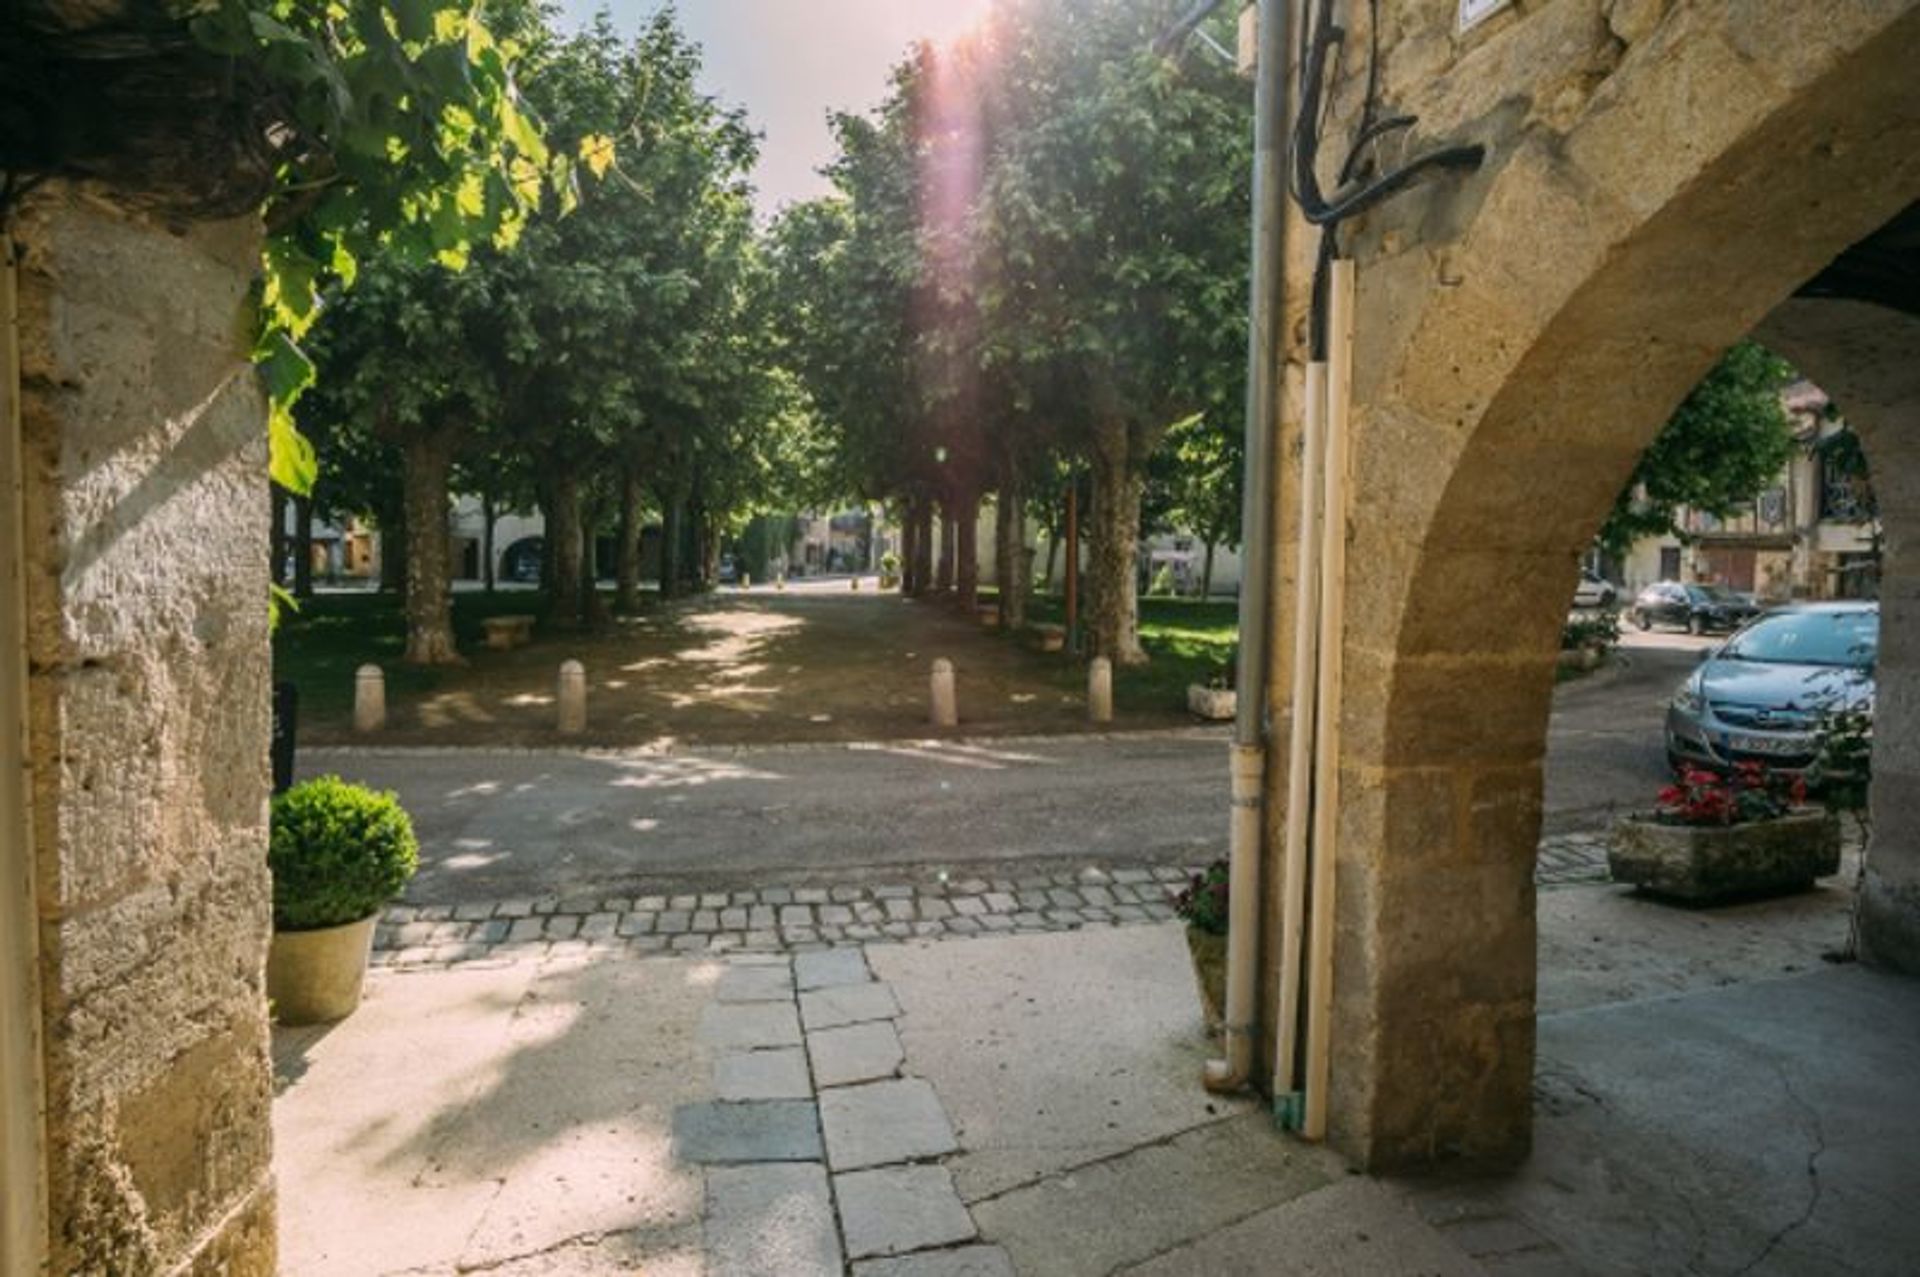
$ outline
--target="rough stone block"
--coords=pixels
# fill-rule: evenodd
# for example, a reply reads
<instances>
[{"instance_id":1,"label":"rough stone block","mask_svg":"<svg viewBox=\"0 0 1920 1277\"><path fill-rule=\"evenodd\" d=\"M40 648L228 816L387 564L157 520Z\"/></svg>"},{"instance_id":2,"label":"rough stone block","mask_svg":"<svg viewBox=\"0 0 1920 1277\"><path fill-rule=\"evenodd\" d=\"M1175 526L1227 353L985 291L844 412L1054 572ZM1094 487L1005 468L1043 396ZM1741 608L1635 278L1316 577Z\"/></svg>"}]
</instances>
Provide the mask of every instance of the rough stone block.
<instances>
[{"instance_id":1,"label":"rough stone block","mask_svg":"<svg viewBox=\"0 0 1920 1277\"><path fill-rule=\"evenodd\" d=\"M1839 872L1840 831L1837 819L1821 811L1776 820L1724 827L1669 826L1632 818L1616 823L1608 856L1614 880L1634 884L1648 891L1687 900L1704 901L1773 891L1805 889L1818 878Z\"/></svg>"},{"instance_id":2,"label":"rough stone block","mask_svg":"<svg viewBox=\"0 0 1920 1277\"><path fill-rule=\"evenodd\" d=\"M941 1166L893 1167L836 1175L834 1182L848 1254L853 1259L895 1255L970 1240L977 1235L973 1220L955 1192L951 1174Z\"/></svg>"}]
</instances>

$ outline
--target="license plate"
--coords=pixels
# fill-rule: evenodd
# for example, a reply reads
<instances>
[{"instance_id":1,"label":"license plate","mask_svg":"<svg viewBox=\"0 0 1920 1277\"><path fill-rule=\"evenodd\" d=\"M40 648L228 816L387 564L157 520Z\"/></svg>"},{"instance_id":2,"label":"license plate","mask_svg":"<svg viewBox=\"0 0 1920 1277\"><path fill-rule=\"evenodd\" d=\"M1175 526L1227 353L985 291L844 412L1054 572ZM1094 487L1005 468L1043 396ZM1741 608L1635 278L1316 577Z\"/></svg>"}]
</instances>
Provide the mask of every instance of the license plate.
<instances>
[{"instance_id":1,"label":"license plate","mask_svg":"<svg viewBox=\"0 0 1920 1277\"><path fill-rule=\"evenodd\" d=\"M1772 755L1799 755L1811 752L1814 747L1810 738L1787 736L1754 736L1734 734L1728 737L1727 747L1735 752Z\"/></svg>"}]
</instances>

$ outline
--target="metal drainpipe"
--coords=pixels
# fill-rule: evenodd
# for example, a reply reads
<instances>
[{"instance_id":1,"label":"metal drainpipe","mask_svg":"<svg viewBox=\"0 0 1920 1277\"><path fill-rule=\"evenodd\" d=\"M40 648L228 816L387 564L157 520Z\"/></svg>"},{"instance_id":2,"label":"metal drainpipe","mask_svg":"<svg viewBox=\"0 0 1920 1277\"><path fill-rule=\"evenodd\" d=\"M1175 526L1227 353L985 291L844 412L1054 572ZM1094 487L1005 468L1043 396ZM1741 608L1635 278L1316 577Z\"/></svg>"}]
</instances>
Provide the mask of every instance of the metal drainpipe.
<instances>
[{"instance_id":1,"label":"metal drainpipe","mask_svg":"<svg viewBox=\"0 0 1920 1277\"><path fill-rule=\"evenodd\" d=\"M16 259L12 236L0 225L0 1181L9 1187L0 1194L0 1274L44 1274L47 1236L37 958L37 932L27 783L25 605L20 439L21 421Z\"/></svg>"},{"instance_id":2,"label":"metal drainpipe","mask_svg":"<svg viewBox=\"0 0 1920 1277\"><path fill-rule=\"evenodd\" d=\"M1203 1073L1207 1089L1223 1092L1245 1088L1252 1074L1259 929L1265 759L1267 662L1270 633L1270 541L1274 492L1272 438L1279 422L1285 289L1286 145L1291 133L1292 106L1288 89L1293 0L1259 0L1255 105L1255 140L1248 384L1245 429L1239 643L1231 771L1229 925L1223 1036L1224 1058L1208 1060Z\"/></svg>"}]
</instances>

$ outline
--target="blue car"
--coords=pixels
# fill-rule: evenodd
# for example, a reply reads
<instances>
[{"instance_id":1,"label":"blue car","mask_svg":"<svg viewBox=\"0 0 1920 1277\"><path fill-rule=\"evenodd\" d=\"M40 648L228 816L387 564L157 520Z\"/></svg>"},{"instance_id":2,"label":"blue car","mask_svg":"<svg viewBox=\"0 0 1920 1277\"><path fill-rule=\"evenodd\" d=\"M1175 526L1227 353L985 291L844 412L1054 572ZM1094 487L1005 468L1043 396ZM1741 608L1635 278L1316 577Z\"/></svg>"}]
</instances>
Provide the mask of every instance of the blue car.
<instances>
[{"instance_id":1,"label":"blue car","mask_svg":"<svg viewBox=\"0 0 1920 1277\"><path fill-rule=\"evenodd\" d=\"M1789 605L1752 622L1707 655L1672 700L1665 719L1668 762L1676 768L1688 764L1726 771L1741 763L1758 762L1778 770L1801 771L1820 753L1824 716L1837 712L1873 712L1880 608L1874 601Z\"/></svg>"}]
</instances>

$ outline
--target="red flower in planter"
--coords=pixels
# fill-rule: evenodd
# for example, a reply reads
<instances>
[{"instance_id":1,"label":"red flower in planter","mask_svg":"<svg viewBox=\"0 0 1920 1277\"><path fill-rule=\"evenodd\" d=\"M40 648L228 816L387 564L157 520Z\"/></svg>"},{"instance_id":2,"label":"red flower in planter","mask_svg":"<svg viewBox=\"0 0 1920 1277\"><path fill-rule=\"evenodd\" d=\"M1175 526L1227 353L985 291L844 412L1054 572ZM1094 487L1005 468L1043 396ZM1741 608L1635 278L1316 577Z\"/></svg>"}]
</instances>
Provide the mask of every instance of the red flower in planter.
<instances>
[{"instance_id":1,"label":"red flower in planter","mask_svg":"<svg viewBox=\"0 0 1920 1277\"><path fill-rule=\"evenodd\" d=\"M1803 777L1775 772L1758 762L1739 763L1731 777L1693 766L1682 768L1678 781L1659 791L1655 816L1662 823L1692 826L1730 825L1773 819L1786 815L1796 807L1804 805L1806 789Z\"/></svg>"}]
</instances>

